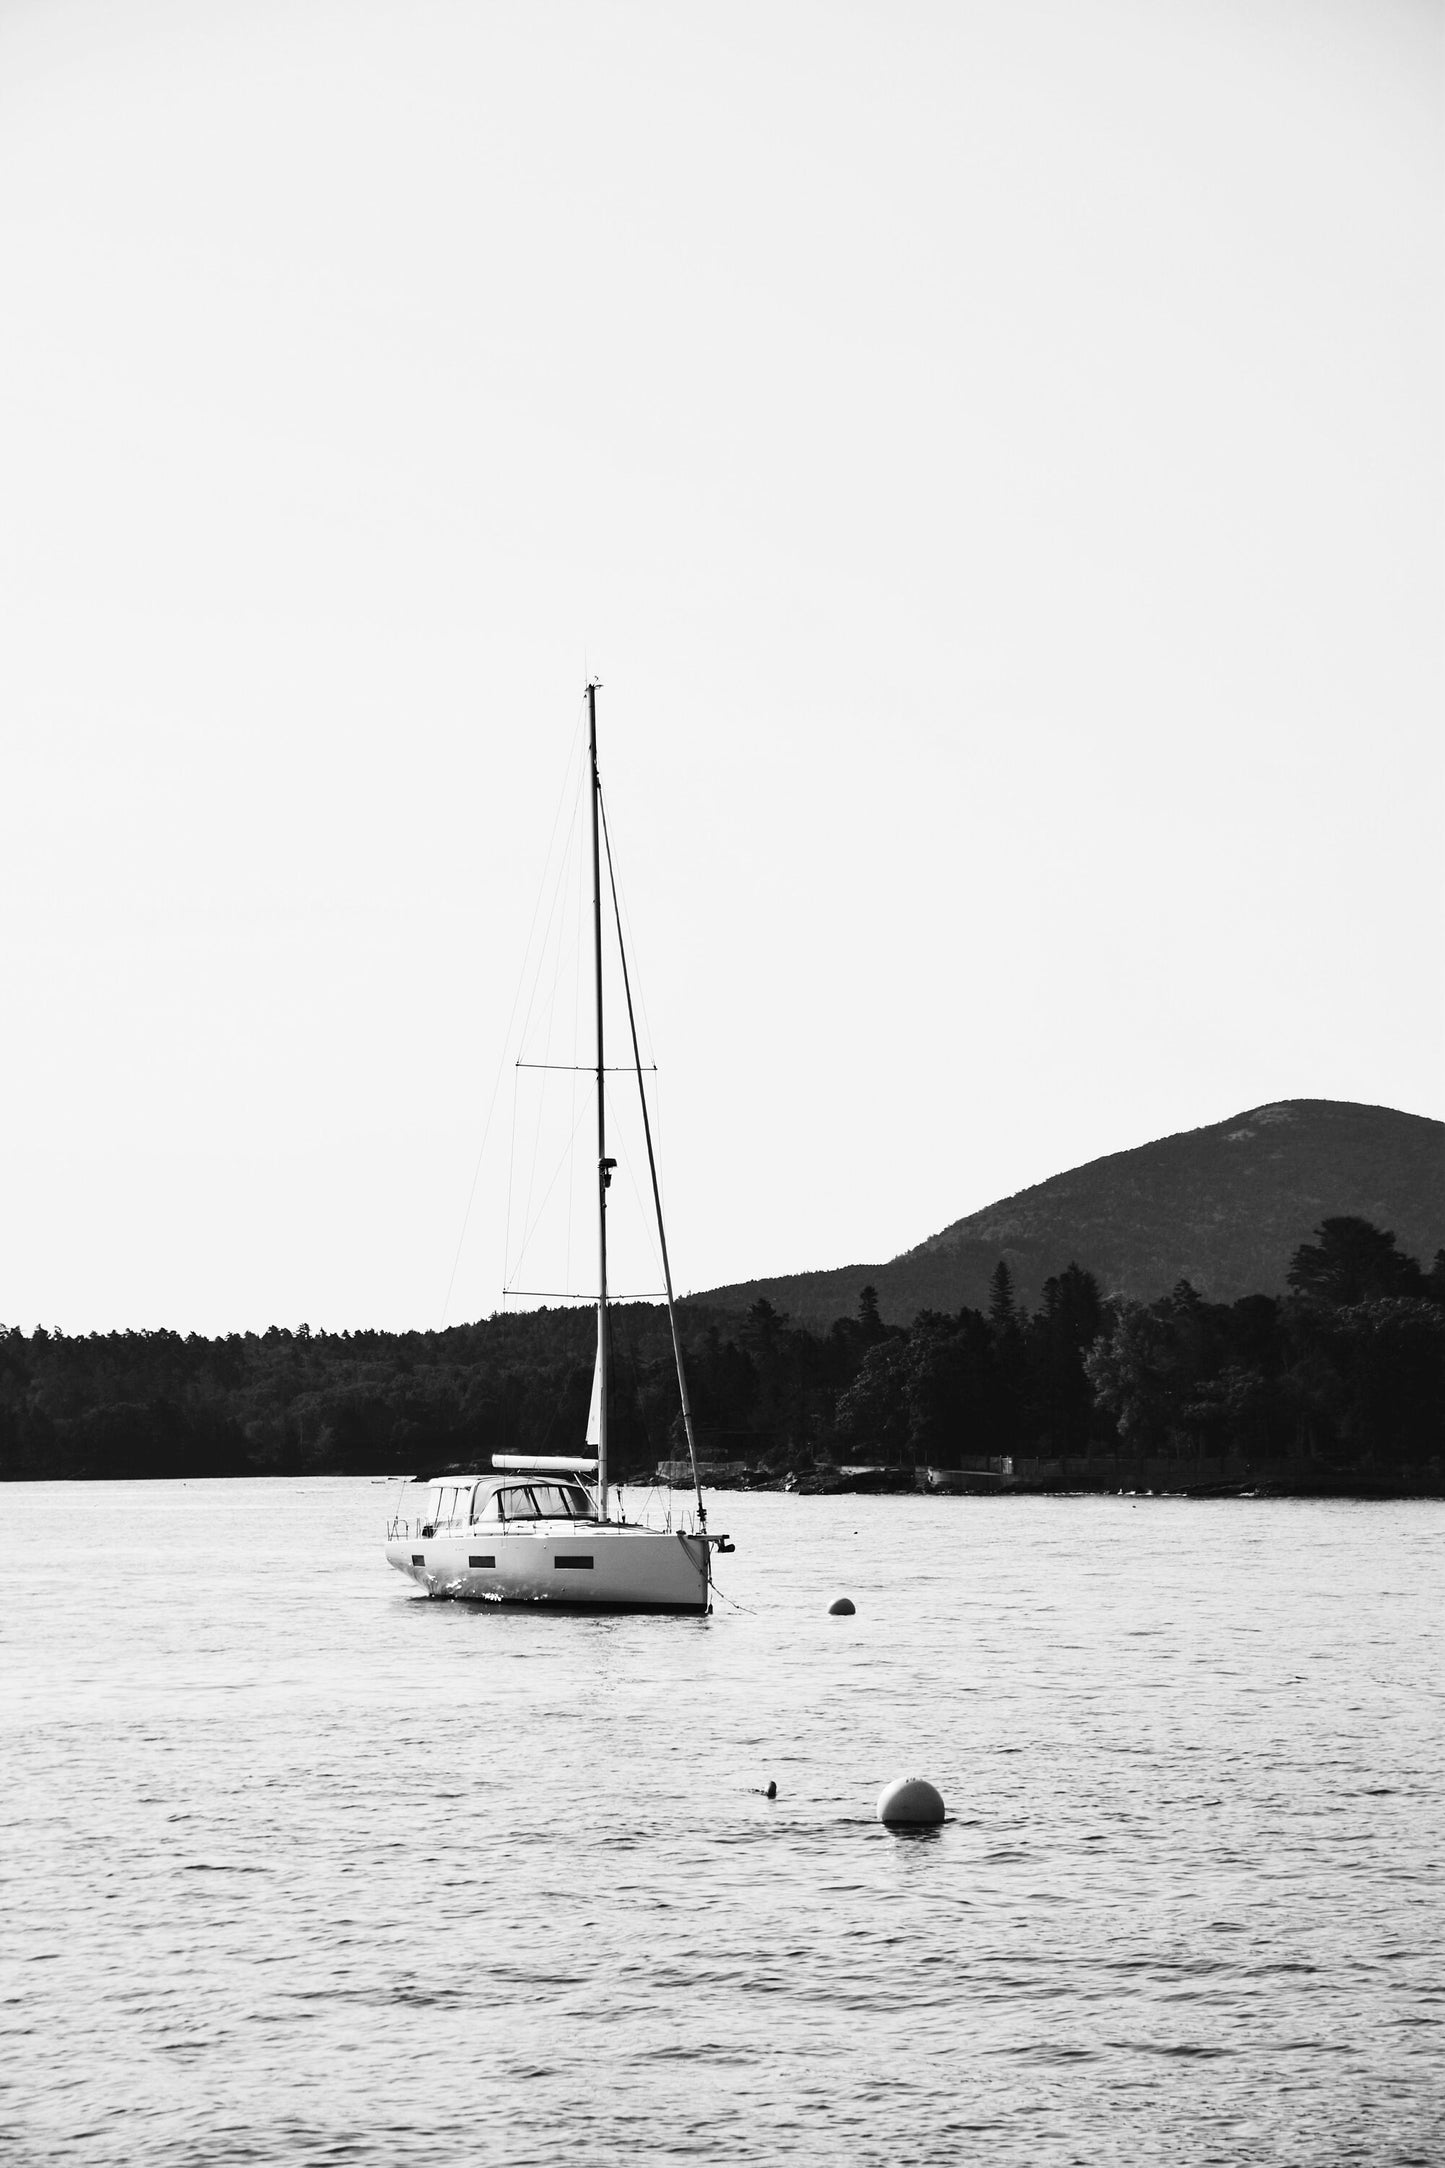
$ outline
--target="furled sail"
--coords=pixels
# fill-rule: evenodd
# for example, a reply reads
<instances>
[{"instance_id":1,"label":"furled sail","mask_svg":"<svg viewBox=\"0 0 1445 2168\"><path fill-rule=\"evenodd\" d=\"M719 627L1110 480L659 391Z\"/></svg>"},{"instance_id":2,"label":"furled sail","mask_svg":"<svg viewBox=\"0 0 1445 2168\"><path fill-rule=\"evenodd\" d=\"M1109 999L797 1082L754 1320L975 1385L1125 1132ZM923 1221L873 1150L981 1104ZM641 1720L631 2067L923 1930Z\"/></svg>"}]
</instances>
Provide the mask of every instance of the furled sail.
<instances>
[{"instance_id":1,"label":"furled sail","mask_svg":"<svg viewBox=\"0 0 1445 2168\"><path fill-rule=\"evenodd\" d=\"M584 1441L590 1446L599 1447L601 1440L602 1353L600 1335L595 1365L590 1406Z\"/></svg>"}]
</instances>

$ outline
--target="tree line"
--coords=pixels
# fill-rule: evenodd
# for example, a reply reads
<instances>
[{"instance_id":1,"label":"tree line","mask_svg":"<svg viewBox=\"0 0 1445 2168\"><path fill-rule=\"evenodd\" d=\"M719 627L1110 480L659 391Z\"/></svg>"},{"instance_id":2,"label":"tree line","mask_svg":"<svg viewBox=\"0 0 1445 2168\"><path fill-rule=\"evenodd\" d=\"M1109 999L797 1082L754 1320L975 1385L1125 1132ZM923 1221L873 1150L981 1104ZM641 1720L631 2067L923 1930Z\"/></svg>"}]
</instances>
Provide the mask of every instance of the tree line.
<instances>
[{"instance_id":1,"label":"tree line","mask_svg":"<svg viewBox=\"0 0 1445 2168\"><path fill-rule=\"evenodd\" d=\"M1290 1261L1287 1294L1212 1304L1185 1281L1152 1304L1107 1295L1077 1263L1046 1282L1037 1309L1018 1300L1006 1262L994 1271L987 1310L921 1311L907 1328L882 1321L874 1289L824 1333L793 1324L764 1299L740 1316L688 1301L679 1312L702 1458L772 1477L853 1464L908 1471L1009 1455L1023 1481L1117 1487L1273 1481L1314 1488L1441 1488L1445 1406L1445 1251L1427 1271L1368 1221L1330 1218ZM587 1310L538 1309L433 1332L313 1332L305 1325L211 1339L165 1331L81 1335L0 1328L0 1479L407 1473L484 1463L492 1451L575 1452L583 1436L592 1381L594 1320ZM616 1472L635 1479L684 1451L665 1313L645 1304L612 1312L614 1387L609 1428Z\"/></svg>"}]
</instances>

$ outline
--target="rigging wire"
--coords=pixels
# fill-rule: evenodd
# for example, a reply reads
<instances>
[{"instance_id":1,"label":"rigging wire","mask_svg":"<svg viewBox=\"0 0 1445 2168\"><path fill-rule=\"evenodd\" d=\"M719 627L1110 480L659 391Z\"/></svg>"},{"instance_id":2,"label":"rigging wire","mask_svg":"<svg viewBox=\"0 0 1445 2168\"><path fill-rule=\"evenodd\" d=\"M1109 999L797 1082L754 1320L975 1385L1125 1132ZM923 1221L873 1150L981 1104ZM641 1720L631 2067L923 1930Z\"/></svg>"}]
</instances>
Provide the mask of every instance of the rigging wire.
<instances>
[{"instance_id":1,"label":"rigging wire","mask_svg":"<svg viewBox=\"0 0 1445 2168\"><path fill-rule=\"evenodd\" d=\"M653 1263L657 1268L659 1277L666 1277L654 1232L653 1215L648 1211L638 1180L632 1153L629 1149L623 1114L608 1091L607 1096L609 1139L627 1176L637 1208L638 1217Z\"/></svg>"},{"instance_id":2,"label":"rigging wire","mask_svg":"<svg viewBox=\"0 0 1445 2168\"><path fill-rule=\"evenodd\" d=\"M657 1074L655 1043L646 1006L645 973L640 966L641 950L633 929L624 880L615 873L609 839L608 859L620 956L624 958L624 980L626 976L625 955L629 952L638 966L636 996L643 1034L647 1039L652 1060L643 1066L649 1073ZM651 1104L652 1124L656 1139L653 1169L660 1209L663 1202L661 1192L665 1184L662 1168L664 1123L661 1102L661 1077L653 1086ZM606 811L604 805L603 816L606 825Z\"/></svg>"},{"instance_id":3,"label":"rigging wire","mask_svg":"<svg viewBox=\"0 0 1445 2168\"><path fill-rule=\"evenodd\" d=\"M512 1272L508 1274L509 1281L521 1272L529 1247L564 1167L574 1156L572 1149L578 1131L586 1114L585 1106L582 1114L578 1115L571 1132L563 1145L551 1177L539 1203L535 1214L527 1225ZM570 1279L570 1272L565 1276ZM529 1210L531 1201L529 1193Z\"/></svg>"},{"instance_id":4,"label":"rigging wire","mask_svg":"<svg viewBox=\"0 0 1445 2168\"><path fill-rule=\"evenodd\" d=\"M575 1136L577 1128L577 1059L579 1046L582 973L577 969L572 973L574 993L572 1027L572 1056L573 1072L570 1079L569 1119L571 1123L571 1134ZM569 1152L564 1285L570 1286L572 1277L570 1267L575 1209L575 1183L576 1155ZM577 916L574 953L580 952L583 914L583 884L579 881L577 893Z\"/></svg>"},{"instance_id":5,"label":"rigging wire","mask_svg":"<svg viewBox=\"0 0 1445 2168\"><path fill-rule=\"evenodd\" d=\"M581 1079L595 1075L596 1061L584 1061L582 952L590 918L585 835L578 811L586 792L578 792L560 854L549 852L549 864L556 867L540 939L533 944L532 972L515 1068L543 1071L536 1099L521 1094L515 1080L505 1244L504 1301L542 1292L520 1284L538 1272L537 1238L546 1227L562 1237L563 1267L559 1280L550 1279L557 1262L546 1268L548 1299L596 1300L572 1289L571 1255L578 1246L577 1154L574 1147L591 1100L579 1101ZM654 1217L645 1202L631 1126L637 1114L626 1112L606 1086L611 1140L626 1174L636 1213L625 1216L646 1247L647 1293L629 1299L665 1299L665 1263L659 1253ZM562 1095L568 1099L553 1165L541 1157L544 1144L551 1154L560 1130L553 1110ZM565 1039L567 1007L571 1007L572 1060L553 1060ZM519 1138L530 1145L527 1179L523 1185L517 1154ZM635 1061L608 1065L607 1074L636 1075ZM549 1072L567 1072L565 1094L557 1094ZM566 1167L564 1225L556 1227L562 1195L560 1177ZM570 1006L564 996L569 977L574 995ZM511 1240L512 1225L520 1227L516 1246ZM534 1050L542 1060L524 1058ZM642 1066L653 1075L655 1063Z\"/></svg>"},{"instance_id":6,"label":"rigging wire","mask_svg":"<svg viewBox=\"0 0 1445 2168\"><path fill-rule=\"evenodd\" d=\"M444 1328L474 1202L477 1185L494 1114L516 1014L527 975L532 943L546 885L548 872L585 712L585 700L579 704L577 720L556 805L544 864L503 1040L501 1053L487 1111L441 1313L440 1328ZM513 1106L513 1127L515 1131L515 1084ZM509 1175L509 1217L510 1213L510 1179ZM573 822L577 817L574 803Z\"/></svg>"},{"instance_id":7,"label":"rigging wire","mask_svg":"<svg viewBox=\"0 0 1445 2168\"><path fill-rule=\"evenodd\" d=\"M504 1310L507 1296L507 1282L510 1277L508 1262L511 1254L510 1243L514 1180L517 1098L516 1074L514 1070L512 1101L512 1117L508 1159L508 1184L503 1256L503 1276L502 1299Z\"/></svg>"},{"instance_id":8,"label":"rigging wire","mask_svg":"<svg viewBox=\"0 0 1445 2168\"><path fill-rule=\"evenodd\" d=\"M544 942L550 939L554 920L559 926L559 937L555 953L551 989L545 1004L544 1066L549 1066L556 1020L557 1001L564 967L570 961L560 932L566 921L573 876L575 854L570 846L577 827L577 810L574 803L574 810ZM528 1241L535 1226L532 1211L547 1095L546 1083L538 1096L524 1220L529 1226ZM530 1025L530 1009L523 1031L523 1045ZM540 956L536 986L540 986L542 973ZM516 1269L520 1270L520 1257Z\"/></svg>"},{"instance_id":9,"label":"rigging wire","mask_svg":"<svg viewBox=\"0 0 1445 2168\"><path fill-rule=\"evenodd\" d=\"M542 975L542 964L565 885L570 878L570 858L580 810L575 781L576 758L581 735L582 715L580 714L569 753L568 762L542 877L544 892L552 875L553 853L562 804L570 787L573 793L571 813L555 876L551 879L548 915L532 974L528 1006L519 1037L519 1048L526 1043ZM540 892L536 909L540 910L541 898ZM530 947L525 961L531 962Z\"/></svg>"},{"instance_id":10,"label":"rigging wire","mask_svg":"<svg viewBox=\"0 0 1445 2168\"><path fill-rule=\"evenodd\" d=\"M617 928L620 961L656 1217L667 1300L667 1311L678 1381L685 1433L692 1467L700 1530L706 1532L706 1509L702 1496L690 1399L675 1308L662 1207L632 996L607 822L605 801L599 782L595 785L603 836L605 840L608 873Z\"/></svg>"},{"instance_id":11,"label":"rigging wire","mask_svg":"<svg viewBox=\"0 0 1445 2168\"><path fill-rule=\"evenodd\" d=\"M645 974L642 968L642 950L633 930L624 881L620 875L616 875L609 854L609 875L613 885L614 910L618 915L618 937L621 950L625 928L626 951L631 954L638 968L636 994L637 1005L642 1024L642 1035L648 1039L650 1051L655 1051L645 994Z\"/></svg>"}]
</instances>

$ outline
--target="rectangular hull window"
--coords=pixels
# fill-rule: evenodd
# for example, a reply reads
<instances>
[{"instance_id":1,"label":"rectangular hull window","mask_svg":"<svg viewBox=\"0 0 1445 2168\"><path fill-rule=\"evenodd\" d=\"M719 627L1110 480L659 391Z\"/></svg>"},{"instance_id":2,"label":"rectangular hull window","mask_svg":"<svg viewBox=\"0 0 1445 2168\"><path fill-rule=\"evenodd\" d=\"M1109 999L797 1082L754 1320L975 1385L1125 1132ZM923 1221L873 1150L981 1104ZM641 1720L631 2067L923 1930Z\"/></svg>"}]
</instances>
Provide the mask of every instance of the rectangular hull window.
<instances>
[{"instance_id":1,"label":"rectangular hull window","mask_svg":"<svg viewBox=\"0 0 1445 2168\"><path fill-rule=\"evenodd\" d=\"M568 1556L557 1556L554 1561L554 1565L557 1570L593 1570L593 1557L589 1555L570 1555Z\"/></svg>"},{"instance_id":2,"label":"rectangular hull window","mask_svg":"<svg viewBox=\"0 0 1445 2168\"><path fill-rule=\"evenodd\" d=\"M495 1569L495 1554L478 1555L473 1553L469 1558L469 1568Z\"/></svg>"}]
</instances>

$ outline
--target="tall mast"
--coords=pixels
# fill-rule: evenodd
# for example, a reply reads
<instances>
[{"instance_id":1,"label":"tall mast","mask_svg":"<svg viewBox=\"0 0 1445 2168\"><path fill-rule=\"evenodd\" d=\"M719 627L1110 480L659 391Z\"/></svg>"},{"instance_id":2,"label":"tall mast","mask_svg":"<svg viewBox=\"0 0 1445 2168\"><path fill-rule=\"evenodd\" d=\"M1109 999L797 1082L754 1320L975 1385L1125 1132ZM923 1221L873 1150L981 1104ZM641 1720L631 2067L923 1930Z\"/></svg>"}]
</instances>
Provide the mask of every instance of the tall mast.
<instances>
[{"instance_id":1,"label":"tall mast","mask_svg":"<svg viewBox=\"0 0 1445 2168\"><path fill-rule=\"evenodd\" d=\"M589 727L591 838L594 897L594 961L595 991L599 1266L597 1311L598 1471L598 1510L600 1518L607 1518L608 1482L607 1448L608 1436L608 1384L606 1195L614 1162L606 1156L602 930L602 894L600 880L599 808L600 788L597 755L596 701L597 681L589 681L587 688Z\"/></svg>"},{"instance_id":2,"label":"tall mast","mask_svg":"<svg viewBox=\"0 0 1445 2168\"><path fill-rule=\"evenodd\" d=\"M663 1274L666 1304L679 1389L684 1430L691 1463L699 1527L706 1530L706 1509L702 1494L692 1411L678 1323L657 1168L645 1087L630 981L605 808L601 807L612 903L617 931L618 949L647 1153Z\"/></svg>"}]
</instances>

